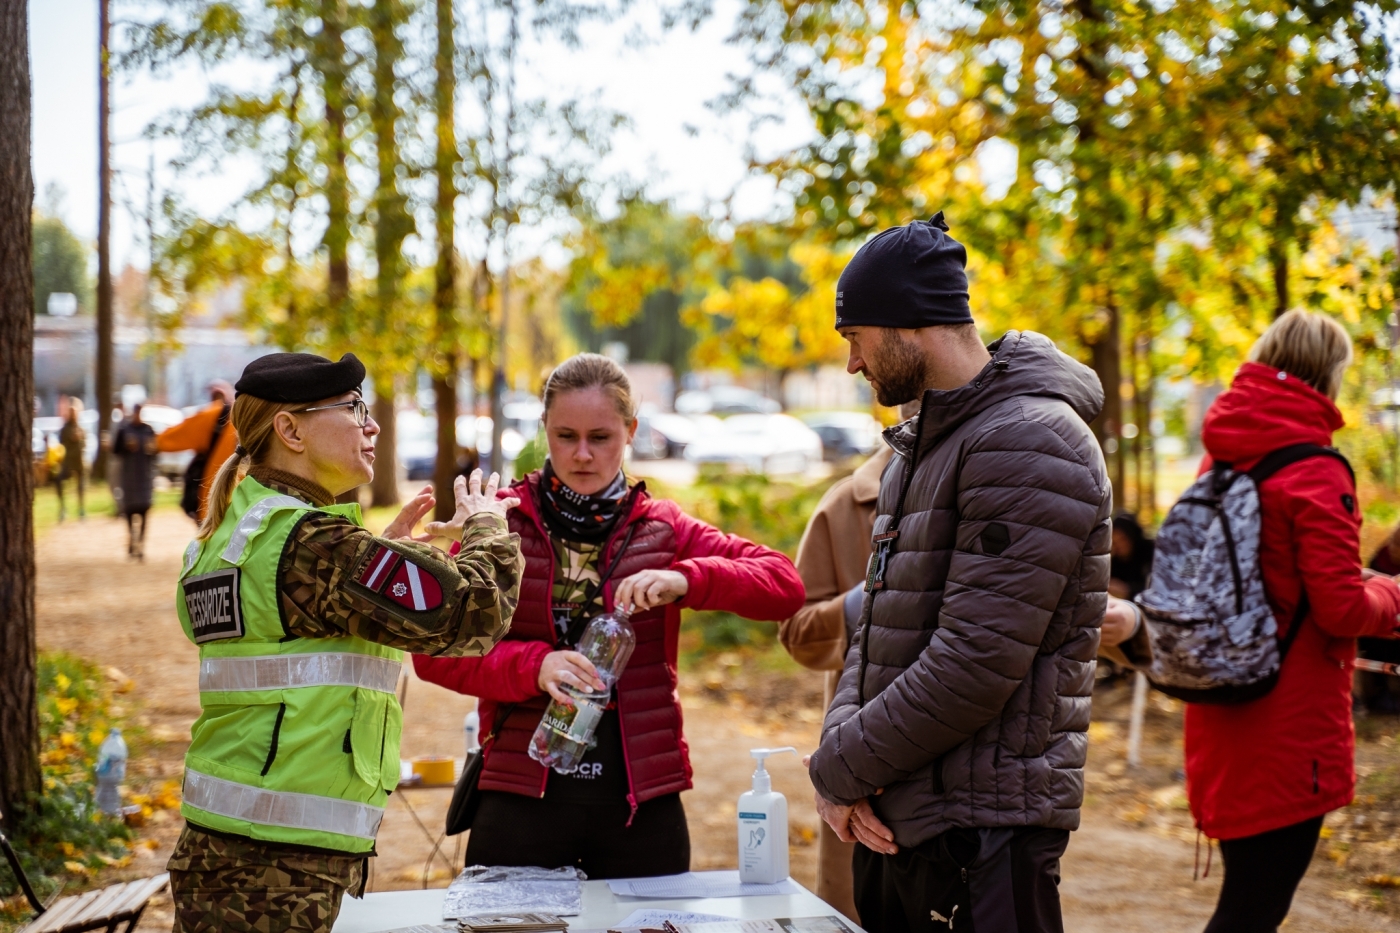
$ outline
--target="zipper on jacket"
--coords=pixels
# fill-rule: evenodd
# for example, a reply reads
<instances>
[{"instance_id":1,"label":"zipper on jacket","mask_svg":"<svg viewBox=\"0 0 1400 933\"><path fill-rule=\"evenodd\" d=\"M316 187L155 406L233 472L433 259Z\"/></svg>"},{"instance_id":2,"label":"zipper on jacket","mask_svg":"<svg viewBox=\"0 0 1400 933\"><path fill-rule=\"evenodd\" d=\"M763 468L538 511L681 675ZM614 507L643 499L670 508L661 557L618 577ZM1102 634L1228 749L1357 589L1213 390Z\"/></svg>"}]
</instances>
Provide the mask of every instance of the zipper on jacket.
<instances>
[{"instance_id":1,"label":"zipper on jacket","mask_svg":"<svg viewBox=\"0 0 1400 933\"><path fill-rule=\"evenodd\" d=\"M272 734L268 756L261 771L261 776L266 776L269 772L277 755L280 732L286 709L286 705L284 701L279 706ZM347 730L347 744L350 734ZM1313 769L1316 771L1316 764Z\"/></svg>"},{"instance_id":2,"label":"zipper on jacket","mask_svg":"<svg viewBox=\"0 0 1400 933\"><path fill-rule=\"evenodd\" d=\"M621 699L621 693L619 689L617 699L617 715L625 768L629 789L626 799L630 807L629 818L624 828L630 828L634 820L639 807L639 803L635 791L635 786L628 748L627 734L624 722Z\"/></svg>"},{"instance_id":3,"label":"zipper on jacket","mask_svg":"<svg viewBox=\"0 0 1400 933\"><path fill-rule=\"evenodd\" d=\"M1319 766L1318 762L1315 758L1312 763L1312 777L1313 793L1316 794L1320 792L1319 785Z\"/></svg>"}]
</instances>

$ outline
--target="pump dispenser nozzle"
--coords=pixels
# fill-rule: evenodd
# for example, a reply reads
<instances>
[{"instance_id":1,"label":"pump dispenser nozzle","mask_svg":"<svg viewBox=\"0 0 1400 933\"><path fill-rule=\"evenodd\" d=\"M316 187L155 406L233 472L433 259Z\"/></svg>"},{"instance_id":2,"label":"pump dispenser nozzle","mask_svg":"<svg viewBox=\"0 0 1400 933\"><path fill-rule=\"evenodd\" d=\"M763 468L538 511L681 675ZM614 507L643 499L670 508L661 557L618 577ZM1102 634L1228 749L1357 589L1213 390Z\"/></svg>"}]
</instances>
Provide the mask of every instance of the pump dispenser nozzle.
<instances>
[{"instance_id":1,"label":"pump dispenser nozzle","mask_svg":"<svg viewBox=\"0 0 1400 933\"><path fill-rule=\"evenodd\" d=\"M765 767L765 759L772 755L786 752L797 753L795 747L787 747L752 749L750 753L758 762L752 780L752 789L754 793L767 793L771 791L771 778Z\"/></svg>"}]
</instances>

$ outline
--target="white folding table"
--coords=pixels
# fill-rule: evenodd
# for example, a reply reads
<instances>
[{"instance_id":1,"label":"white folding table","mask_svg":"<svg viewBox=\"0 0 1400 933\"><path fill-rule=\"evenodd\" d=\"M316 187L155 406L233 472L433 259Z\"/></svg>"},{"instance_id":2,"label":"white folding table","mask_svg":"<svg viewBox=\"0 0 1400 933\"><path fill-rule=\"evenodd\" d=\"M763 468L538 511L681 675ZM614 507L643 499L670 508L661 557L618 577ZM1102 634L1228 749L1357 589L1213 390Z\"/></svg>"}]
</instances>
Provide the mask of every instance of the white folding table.
<instances>
[{"instance_id":1,"label":"white folding table","mask_svg":"<svg viewBox=\"0 0 1400 933\"><path fill-rule=\"evenodd\" d=\"M639 908L718 915L740 919L761 919L842 916L837 910L794 881L797 894L689 899L658 899L615 896L605 881L582 881L582 911L579 916L565 918L573 930L605 929L615 925ZM442 909L446 888L436 889L372 893L359 900L345 897L333 933L378 933L412 925L444 923ZM853 920L844 918L853 929L860 930Z\"/></svg>"}]
</instances>

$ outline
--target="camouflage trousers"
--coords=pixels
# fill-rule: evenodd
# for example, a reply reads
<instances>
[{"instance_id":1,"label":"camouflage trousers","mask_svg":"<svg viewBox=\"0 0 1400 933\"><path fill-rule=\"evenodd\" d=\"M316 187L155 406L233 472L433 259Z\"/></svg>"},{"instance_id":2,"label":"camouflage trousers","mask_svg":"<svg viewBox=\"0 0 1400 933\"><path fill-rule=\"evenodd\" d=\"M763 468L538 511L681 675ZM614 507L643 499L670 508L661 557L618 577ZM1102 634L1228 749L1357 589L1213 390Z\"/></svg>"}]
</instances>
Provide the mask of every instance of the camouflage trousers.
<instances>
[{"instance_id":1,"label":"camouflage trousers","mask_svg":"<svg viewBox=\"0 0 1400 933\"><path fill-rule=\"evenodd\" d=\"M204 933L211 930L232 933L329 933L338 914L343 896L348 889L355 897L363 893L366 860L364 856L340 855L303 848L216 836L188 826L183 830L168 864L175 910L174 933Z\"/></svg>"}]
</instances>

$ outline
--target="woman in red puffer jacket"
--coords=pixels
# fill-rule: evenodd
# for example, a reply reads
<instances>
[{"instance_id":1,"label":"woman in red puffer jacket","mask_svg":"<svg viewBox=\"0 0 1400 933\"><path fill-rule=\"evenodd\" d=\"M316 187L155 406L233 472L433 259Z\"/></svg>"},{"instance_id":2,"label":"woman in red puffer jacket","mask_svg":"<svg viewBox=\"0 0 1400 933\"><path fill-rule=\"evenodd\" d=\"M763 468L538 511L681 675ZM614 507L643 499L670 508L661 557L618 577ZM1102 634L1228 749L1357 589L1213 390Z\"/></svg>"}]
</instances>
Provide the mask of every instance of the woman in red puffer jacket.
<instances>
[{"instance_id":1,"label":"woman in red puffer jacket","mask_svg":"<svg viewBox=\"0 0 1400 933\"><path fill-rule=\"evenodd\" d=\"M1185 720L1186 779L1191 810L1202 832L1220 841L1226 871L1219 902L1206 933L1276 930L1287 914L1294 891L1308 867L1326 812L1348 805L1354 793L1354 733L1351 712L1351 668L1358 636L1394 637L1400 615L1400 588L1393 579L1362 570L1359 553L1360 512L1348 468L1335 458L1320 456L1290 464L1261 485L1261 563L1265 591L1284 635L1304 591L1311 607L1283 663L1277 686L1264 697L1241 705L1188 705ZM1298 443L1327 446L1344 421L1334 402L1353 352L1346 331L1330 318L1294 310L1277 320L1255 345L1230 388L1217 399L1205 417L1202 438L1209 457L1246 471L1269 452Z\"/></svg>"},{"instance_id":2,"label":"woman in red puffer jacket","mask_svg":"<svg viewBox=\"0 0 1400 933\"><path fill-rule=\"evenodd\" d=\"M562 363L546 382L544 424L550 455L545 467L500 494L521 499L507 520L527 561L509 634L488 655L477 658L414 658L416 672L424 679L478 698L484 750L481 802L467 843L466 864L578 867L595 879L680 873L690 868L689 835L679 793L692 785L677 688L677 651L681 609L723 610L770 622L788 618L804 605L805 587L788 557L687 516L674 502L649 497L642 483L630 487L621 471L624 451L637 425L628 377L613 360L584 353ZM597 743L573 774L552 773L528 756L527 746L551 698L566 699L560 687L603 690L592 664L569 641L585 622L615 605L632 605L637 644L595 733Z\"/></svg>"}]
</instances>

